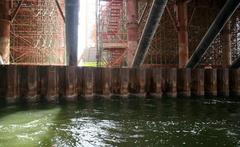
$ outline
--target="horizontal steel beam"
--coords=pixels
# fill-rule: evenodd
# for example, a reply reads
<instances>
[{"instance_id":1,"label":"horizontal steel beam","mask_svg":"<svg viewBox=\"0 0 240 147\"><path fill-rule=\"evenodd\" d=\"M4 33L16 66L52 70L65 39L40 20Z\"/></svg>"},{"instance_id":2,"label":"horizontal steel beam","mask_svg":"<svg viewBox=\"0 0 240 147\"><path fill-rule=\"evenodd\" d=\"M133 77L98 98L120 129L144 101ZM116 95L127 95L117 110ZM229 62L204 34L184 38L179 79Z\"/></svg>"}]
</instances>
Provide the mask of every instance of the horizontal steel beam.
<instances>
[{"instance_id":1,"label":"horizontal steel beam","mask_svg":"<svg viewBox=\"0 0 240 147\"><path fill-rule=\"evenodd\" d=\"M199 44L191 57L188 62L186 66L188 68L192 68L196 67L199 63L201 59L204 55L208 49L211 44L215 39L224 26L228 21L239 6L240 4L240 0L228 0L223 7L213 22L205 35Z\"/></svg>"},{"instance_id":2,"label":"horizontal steel beam","mask_svg":"<svg viewBox=\"0 0 240 147\"><path fill-rule=\"evenodd\" d=\"M168 1L169 0L153 0L153 3L146 23L141 37L135 54L133 61L132 67L137 67L141 65L144 61L146 55L148 51L154 36L158 28L161 18L163 14Z\"/></svg>"}]
</instances>

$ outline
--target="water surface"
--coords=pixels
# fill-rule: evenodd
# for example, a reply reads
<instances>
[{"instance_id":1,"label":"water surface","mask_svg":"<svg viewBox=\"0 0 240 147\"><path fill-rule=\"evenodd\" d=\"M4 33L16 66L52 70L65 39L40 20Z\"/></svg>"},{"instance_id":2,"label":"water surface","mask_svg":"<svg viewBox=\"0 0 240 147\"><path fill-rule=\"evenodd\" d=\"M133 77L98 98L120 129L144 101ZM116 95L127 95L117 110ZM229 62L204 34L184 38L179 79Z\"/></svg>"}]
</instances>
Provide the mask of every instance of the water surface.
<instances>
[{"instance_id":1,"label":"water surface","mask_svg":"<svg viewBox=\"0 0 240 147\"><path fill-rule=\"evenodd\" d=\"M0 108L0 147L28 147L41 146L45 147L52 146L60 147L83 146L127 146L134 147L132 146L183 147L181 146L192 147L198 146L205 147L219 147L223 146L230 147L240 146L240 103L235 101L204 99L199 100L195 99L163 99L159 100L155 99L134 99L124 100L117 99L115 100L105 100L81 101L77 104L53 106L17 107Z\"/></svg>"}]
</instances>

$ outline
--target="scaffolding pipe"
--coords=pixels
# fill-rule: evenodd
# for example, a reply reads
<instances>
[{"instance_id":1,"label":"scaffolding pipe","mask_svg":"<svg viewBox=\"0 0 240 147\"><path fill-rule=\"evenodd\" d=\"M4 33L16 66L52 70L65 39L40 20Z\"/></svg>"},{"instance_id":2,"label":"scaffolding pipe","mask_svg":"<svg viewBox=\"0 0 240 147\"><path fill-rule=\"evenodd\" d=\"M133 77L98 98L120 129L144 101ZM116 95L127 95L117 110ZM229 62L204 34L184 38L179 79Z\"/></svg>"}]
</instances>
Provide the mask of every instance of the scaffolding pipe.
<instances>
[{"instance_id":1,"label":"scaffolding pipe","mask_svg":"<svg viewBox=\"0 0 240 147\"><path fill-rule=\"evenodd\" d=\"M150 12L141 37L135 54L133 61L132 67L137 67L143 64L145 57L148 51L154 36L156 32L160 22L162 16L168 1L169 0L153 0L153 4L152 4Z\"/></svg>"},{"instance_id":2,"label":"scaffolding pipe","mask_svg":"<svg viewBox=\"0 0 240 147\"><path fill-rule=\"evenodd\" d=\"M79 0L65 0L65 8L66 30L66 61L68 65L73 66L77 66L78 62L78 55L77 51L78 45L78 31L79 9L80 3L79 5Z\"/></svg>"},{"instance_id":3,"label":"scaffolding pipe","mask_svg":"<svg viewBox=\"0 0 240 147\"><path fill-rule=\"evenodd\" d=\"M186 66L188 68L192 68L196 67L199 63L201 59L204 55L208 49L211 44L217 36L224 26L228 21L239 6L240 5L240 1L238 0L228 0L223 7L213 22L205 35L202 39L198 46L189 60Z\"/></svg>"}]
</instances>

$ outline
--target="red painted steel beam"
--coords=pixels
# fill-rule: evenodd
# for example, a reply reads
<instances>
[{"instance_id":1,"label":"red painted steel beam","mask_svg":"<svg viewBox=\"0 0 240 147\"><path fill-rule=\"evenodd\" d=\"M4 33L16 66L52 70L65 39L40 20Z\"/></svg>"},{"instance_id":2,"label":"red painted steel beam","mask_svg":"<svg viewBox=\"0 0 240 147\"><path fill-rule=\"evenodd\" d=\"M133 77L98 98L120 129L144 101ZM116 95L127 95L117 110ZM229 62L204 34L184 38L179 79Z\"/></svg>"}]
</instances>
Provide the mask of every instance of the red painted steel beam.
<instances>
[{"instance_id":1,"label":"red painted steel beam","mask_svg":"<svg viewBox=\"0 0 240 147\"><path fill-rule=\"evenodd\" d=\"M7 64L9 63L10 45L10 1L8 0L1 0L0 3L0 56L2 56L2 58L5 64Z\"/></svg>"}]
</instances>

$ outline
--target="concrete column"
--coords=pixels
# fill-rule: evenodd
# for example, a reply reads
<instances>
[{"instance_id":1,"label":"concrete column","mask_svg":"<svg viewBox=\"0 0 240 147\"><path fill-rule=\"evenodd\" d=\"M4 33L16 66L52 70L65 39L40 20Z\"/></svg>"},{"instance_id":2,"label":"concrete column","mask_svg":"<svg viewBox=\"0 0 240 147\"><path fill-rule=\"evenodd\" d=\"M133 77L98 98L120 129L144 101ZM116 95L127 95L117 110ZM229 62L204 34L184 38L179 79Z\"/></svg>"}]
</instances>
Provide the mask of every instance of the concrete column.
<instances>
[{"instance_id":1,"label":"concrete column","mask_svg":"<svg viewBox=\"0 0 240 147\"><path fill-rule=\"evenodd\" d=\"M1 0L0 3L0 56L2 56L2 58L5 64L8 64L10 60L9 56L10 54L10 0Z\"/></svg>"},{"instance_id":2,"label":"concrete column","mask_svg":"<svg viewBox=\"0 0 240 147\"><path fill-rule=\"evenodd\" d=\"M231 55L231 24L229 21L225 26L223 30L223 66L227 68L228 67L230 66L232 62Z\"/></svg>"},{"instance_id":3,"label":"concrete column","mask_svg":"<svg viewBox=\"0 0 240 147\"><path fill-rule=\"evenodd\" d=\"M138 29L137 18L138 14L137 9L137 0L127 0L127 22L128 20L127 26L128 42L127 59L129 68L132 64L134 56L138 43L137 44L138 34Z\"/></svg>"},{"instance_id":4,"label":"concrete column","mask_svg":"<svg viewBox=\"0 0 240 147\"><path fill-rule=\"evenodd\" d=\"M177 13L178 31L178 36L179 54L179 67L182 68L187 64L188 60L189 53L188 48L188 18L187 7L187 3L185 2L181 2L177 3Z\"/></svg>"}]
</instances>

